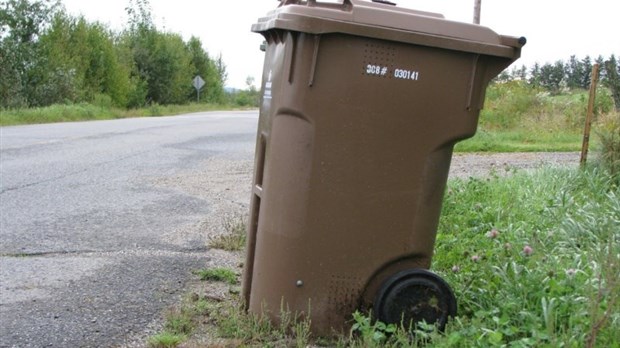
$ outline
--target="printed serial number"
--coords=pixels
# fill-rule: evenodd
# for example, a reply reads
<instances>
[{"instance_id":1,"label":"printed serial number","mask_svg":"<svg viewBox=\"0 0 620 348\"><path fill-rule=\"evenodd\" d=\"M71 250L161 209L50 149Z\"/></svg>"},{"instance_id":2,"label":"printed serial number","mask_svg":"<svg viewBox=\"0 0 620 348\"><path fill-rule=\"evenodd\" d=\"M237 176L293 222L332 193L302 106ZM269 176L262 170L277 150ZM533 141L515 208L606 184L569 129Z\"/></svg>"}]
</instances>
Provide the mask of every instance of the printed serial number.
<instances>
[{"instance_id":1,"label":"printed serial number","mask_svg":"<svg viewBox=\"0 0 620 348\"><path fill-rule=\"evenodd\" d=\"M395 69L394 72L394 77L399 79L412 80L416 81L419 80L419 73L418 71L414 71L403 69Z\"/></svg>"},{"instance_id":2,"label":"printed serial number","mask_svg":"<svg viewBox=\"0 0 620 348\"><path fill-rule=\"evenodd\" d=\"M385 76L388 74L388 67L376 65L368 64L366 67L366 74L370 75Z\"/></svg>"}]
</instances>

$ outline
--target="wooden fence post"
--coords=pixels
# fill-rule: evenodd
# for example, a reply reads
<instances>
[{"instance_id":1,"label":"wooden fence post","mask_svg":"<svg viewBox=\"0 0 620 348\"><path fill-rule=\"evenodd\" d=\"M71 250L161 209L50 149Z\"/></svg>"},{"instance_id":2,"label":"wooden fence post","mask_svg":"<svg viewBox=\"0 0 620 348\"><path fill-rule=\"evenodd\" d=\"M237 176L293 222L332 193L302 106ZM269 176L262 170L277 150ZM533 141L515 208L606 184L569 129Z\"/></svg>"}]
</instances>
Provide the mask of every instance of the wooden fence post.
<instances>
[{"instance_id":1,"label":"wooden fence post","mask_svg":"<svg viewBox=\"0 0 620 348\"><path fill-rule=\"evenodd\" d=\"M594 104L596 96L596 90L598 81L599 69L599 64L594 64L592 68L588 107L587 112L581 153L580 164L582 167L586 164L590 138L592 118L593 118Z\"/></svg>"}]
</instances>

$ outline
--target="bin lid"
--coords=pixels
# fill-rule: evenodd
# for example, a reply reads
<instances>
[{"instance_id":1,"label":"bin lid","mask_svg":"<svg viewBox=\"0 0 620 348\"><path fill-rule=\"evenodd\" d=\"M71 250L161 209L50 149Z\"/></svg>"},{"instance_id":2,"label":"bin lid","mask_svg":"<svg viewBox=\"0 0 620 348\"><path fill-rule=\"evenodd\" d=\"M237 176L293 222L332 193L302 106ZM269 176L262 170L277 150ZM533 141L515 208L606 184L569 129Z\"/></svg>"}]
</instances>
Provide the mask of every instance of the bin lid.
<instances>
[{"instance_id":1,"label":"bin lid","mask_svg":"<svg viewBox=\"0 0 620 348\"><path fill-rule=\"evenodd\" d=\"M499 35L489 28L474 24L446 20L443 15L398 7L386 1L343 0L342 3L324 2L313 0L281 0L280 6L269 13L252 26L252 31L262 33L275 29L280 29L315 34L341 33L413 44L517 59L520 55L520 49L525 43L525 38Z\"/></svg>"}]
</instances>

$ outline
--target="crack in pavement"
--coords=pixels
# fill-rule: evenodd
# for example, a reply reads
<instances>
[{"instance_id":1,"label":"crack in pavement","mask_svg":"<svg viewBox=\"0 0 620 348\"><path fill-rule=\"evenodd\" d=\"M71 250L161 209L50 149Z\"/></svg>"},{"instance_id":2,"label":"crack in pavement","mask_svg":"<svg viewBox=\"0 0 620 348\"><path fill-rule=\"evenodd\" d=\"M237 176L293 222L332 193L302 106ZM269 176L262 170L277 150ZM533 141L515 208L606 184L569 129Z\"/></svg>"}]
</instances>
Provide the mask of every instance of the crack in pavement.
<instances>
[{"instance_id":1,"label":"crack in pavement","mask_svg":"<svg viewBox=\"0 0 620 348\"><path fill-rule=\"evenodd\" d=\"M36 182L10 187L0 190L0 195L1 195L7 192L18 190L42 184L48 183L67 178L71 176L88 172L108 164L123 161L132 158L140 156L151 151L146 150L140 152L134 153L130 155L124 156L110 160L96 163L89 167L80 170L69 172L59 176L42 180Z\"/></svg>"}]
</instances>

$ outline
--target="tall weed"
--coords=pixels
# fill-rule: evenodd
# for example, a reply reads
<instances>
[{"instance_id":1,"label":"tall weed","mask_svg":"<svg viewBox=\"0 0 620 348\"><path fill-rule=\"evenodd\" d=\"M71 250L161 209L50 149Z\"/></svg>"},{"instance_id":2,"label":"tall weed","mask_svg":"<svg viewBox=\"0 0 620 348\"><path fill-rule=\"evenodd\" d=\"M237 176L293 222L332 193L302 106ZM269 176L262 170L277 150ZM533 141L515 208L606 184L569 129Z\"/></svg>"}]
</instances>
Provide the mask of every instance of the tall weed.
<instances>
[{"instance_id":1,"label":"tall weed","mask_svg":"<svg viewBox=\"0 0 620 348\"><path fill-rule=\"evenodd\" d=\"M603 166L609 170L611 175L615 177L617 181L620 181L620 113L616 112L610 112L600 119L597 125L597 129L596 134L598 135L601 146L600 149L600 155Z\"/></svg>"},{"instance_id":2,"label":"tall weed","mask_svg":"<svg viewBox=\"0 0 620 348\"><path fill-rule=\"evenodd\" d=\"M487 130L503 131L510 130L527 130L539 134L553 131L566 132L577 132L583 129L588 101L587 91L579 90L564 91L561 95L552 95L548 92L529 85L522 81L511 81L503 83L496 83L489 86L485 106L481 113L480 124L481 128ZM613 108L613 100L609 91L604 88L600 88L596 97L595 111L598 116L610 112Z\"/></svg>"}]
</instances>

